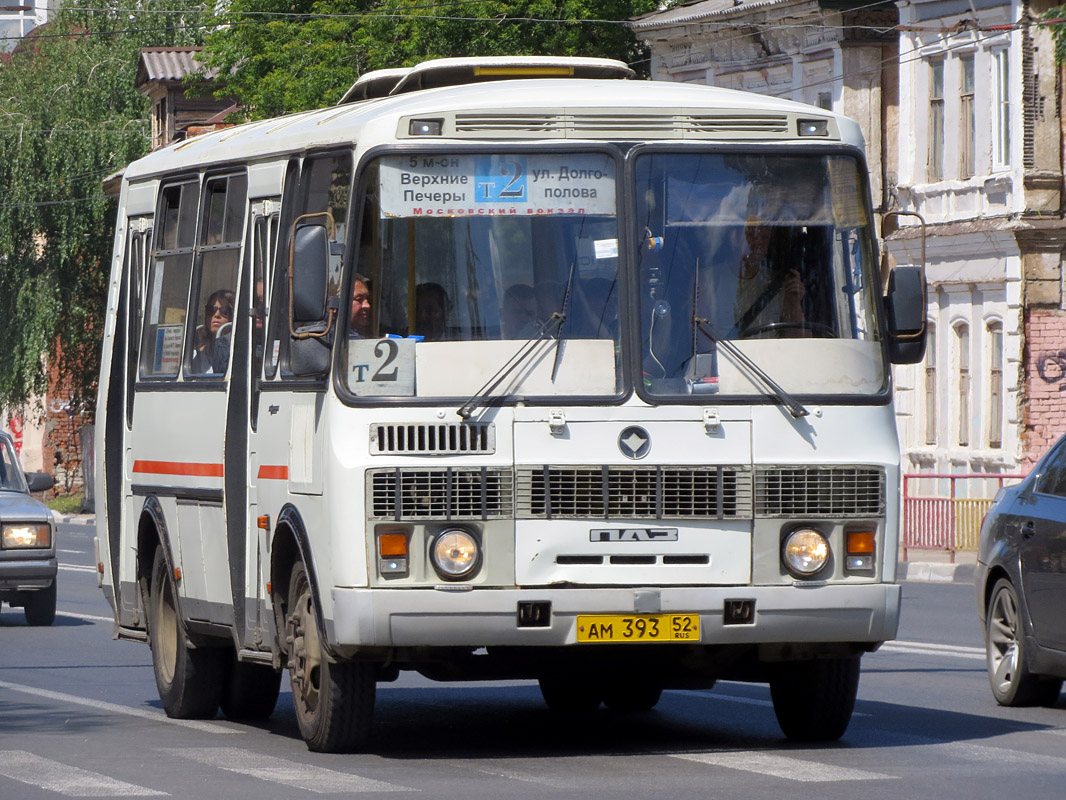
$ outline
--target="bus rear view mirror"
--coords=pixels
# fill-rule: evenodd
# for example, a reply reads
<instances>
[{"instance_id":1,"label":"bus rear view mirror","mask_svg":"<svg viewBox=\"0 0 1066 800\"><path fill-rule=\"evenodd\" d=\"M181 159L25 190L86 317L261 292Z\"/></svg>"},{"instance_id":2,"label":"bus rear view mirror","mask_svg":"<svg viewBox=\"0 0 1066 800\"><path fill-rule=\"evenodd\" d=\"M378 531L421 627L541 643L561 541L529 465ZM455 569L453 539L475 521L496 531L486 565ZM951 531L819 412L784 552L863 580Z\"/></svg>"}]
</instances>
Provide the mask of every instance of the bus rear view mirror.
<instances>
[{"instance_id":1,"label":"bus rear view mirror","mask_svg":"<svg viewBox=\"0 0 1066 800\"><path fill-rule=\"evenodd\" d=\"M327 314L326 303L327 276L329 259L329 244L327 228L324 224L305 223L296 225L293 233L290 268L292 306L291 311L292 331L295 336L325 322Z\"/></svg>"},{"instance_id":2,"label":"bus rear view mirror","mask_svg":"<svg viewBox=\"0 0 1066 800\"><path fill-rule=\"evenodd\" d=\"M890 273L885 303L887 318L889 356L892 363L901 364L919 363L924 357L926 332L926 286L922 268L917 266L898 266Z\"/></svg>"}]
</instances>

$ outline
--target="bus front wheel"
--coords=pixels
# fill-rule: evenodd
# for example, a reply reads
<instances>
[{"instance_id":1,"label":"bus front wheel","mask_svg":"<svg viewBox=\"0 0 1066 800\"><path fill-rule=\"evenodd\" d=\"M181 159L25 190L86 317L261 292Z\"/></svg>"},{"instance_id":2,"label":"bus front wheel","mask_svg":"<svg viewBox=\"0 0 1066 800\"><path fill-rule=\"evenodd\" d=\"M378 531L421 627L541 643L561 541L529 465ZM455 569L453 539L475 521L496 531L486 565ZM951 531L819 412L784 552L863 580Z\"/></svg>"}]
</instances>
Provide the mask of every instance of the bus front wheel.
<instances>
[{"instance_id":1,"label":"bus front wheel","mask_svg":"<svg viewBox=\"0 0 1066 800\"><path fill-rule=\"evenodd\" d=\"M370 662L331 661L322 643L313 593L304 563L297 561L290 580L285 628L286 649L295 710L301 734L311 751L339 753L358 750L365 745L370 733L376 689L376 667Z\"/></svg>"},{"instance_id":2,"label":"bus front wheel","mask_svg":"<svg viewBox=\"0 0 1066 800\"><path fill-rule=\"evenodd\" d=\"M783 662L777 665L770 679L771 696L776 717L786 737L793 740L815 742L835 741L843 735L850 721L856 699L860 672L860 657L817 659L795 662Z\"/></svg>"},{"instance_id":3,"label":"bus front wheel","mask_svg":"<svg viewBox=\"0 0 1066 800\"><path fill-rule=\"evenodd\" d=\"M174 582L167 565L162 546L156 548L153 562L148 614L148 631L157 688L164 709L169 717L181 719L209 719L215 716L221 699L225 675L225 648L189 648L179 618Z\"/></svg>"}]
</instances>

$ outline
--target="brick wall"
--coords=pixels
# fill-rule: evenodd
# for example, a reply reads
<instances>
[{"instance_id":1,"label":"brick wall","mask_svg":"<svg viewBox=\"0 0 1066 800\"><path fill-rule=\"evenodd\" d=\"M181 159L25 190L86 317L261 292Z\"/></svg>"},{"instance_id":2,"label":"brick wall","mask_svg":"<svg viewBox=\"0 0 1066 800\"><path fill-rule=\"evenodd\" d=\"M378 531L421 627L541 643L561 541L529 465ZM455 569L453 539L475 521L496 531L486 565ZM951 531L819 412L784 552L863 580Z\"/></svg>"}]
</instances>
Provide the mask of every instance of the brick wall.
<instances>
[{"instance_id":1,"label":"brick wall","mask_svg":"<svg viewBox=\"0 0 1066 800\"><path fill-rule=\"evenodd\" d=\"M49 378L49 385L44 408L43 469L55 477L54 495L63 495L80 492L83 485L80 430L88 421L78 408L73 407L71 393L61 382L56 369L52 368Z\"/></svg>"},{"instance_id":2,"label":"brick wall","mask_svg":"<svg viewBox=\"0 0 1066 800\"><path fill-rule=\"evenodd\" d=\"M1028 472L1035 463L1066 430L1066 314L1060 311L1031 310L1025 323L1026 333L1025 374L1027 402L1023 417L1025 423L1022 440L1022 472Z\"/></svg>"}]
</instances>

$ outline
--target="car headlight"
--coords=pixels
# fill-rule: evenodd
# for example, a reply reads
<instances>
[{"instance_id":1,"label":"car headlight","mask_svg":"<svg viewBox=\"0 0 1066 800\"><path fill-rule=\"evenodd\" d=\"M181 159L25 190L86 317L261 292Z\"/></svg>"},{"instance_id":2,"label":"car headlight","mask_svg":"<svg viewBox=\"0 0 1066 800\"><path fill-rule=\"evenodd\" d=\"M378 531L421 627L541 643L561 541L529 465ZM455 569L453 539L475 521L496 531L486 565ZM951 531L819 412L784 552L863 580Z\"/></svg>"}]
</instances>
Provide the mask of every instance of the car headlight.
<instances>
[{"instance_id":1,"label":"car headlight","mask_svg":"<svg viewBox=\"0 0 1066 800\"><path fill-rule=\"evenodd\" d=\"M786 568L792 573L802 577L811 576L823 569L828 562L830 554L829 543L823 534L816 529L804 527L792 531L784 539L782 550L782 560Z\"/></svg>"},{"instance_id":2,"label":"car headlight","mask_svg":"<svg viewBox=\"0 0 1066 800\"><path fill-rule=\"evenodd\" d=\"M447 580L459 580L470 576L479 568L481 557L480 548L477 540L470 532L456 528L441 531L433 541L431 549L431 561L439 576Z\"/></svg>"},{"instance_id":3,"label":"car headlight","mask_svg":"<svg viewBox=\"0 0 1066 800\"><path fill-rule=\"evenodd\" d=\"M46 548L51 546L52 541L50 524L46 523L7 523L2 526L2 545L5 549L28 548Z\"/></svg>"}]
</instances>

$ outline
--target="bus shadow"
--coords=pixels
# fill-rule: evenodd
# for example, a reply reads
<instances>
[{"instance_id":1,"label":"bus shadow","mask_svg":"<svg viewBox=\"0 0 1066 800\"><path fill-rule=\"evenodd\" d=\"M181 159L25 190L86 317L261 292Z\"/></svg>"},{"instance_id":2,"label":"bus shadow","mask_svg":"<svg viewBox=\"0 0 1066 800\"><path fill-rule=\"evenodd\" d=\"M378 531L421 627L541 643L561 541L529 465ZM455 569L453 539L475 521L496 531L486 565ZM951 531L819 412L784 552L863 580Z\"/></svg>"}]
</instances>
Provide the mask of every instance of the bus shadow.
<instances>
[{"instance_id":1,"label":"bus shadow","mask_svg":"<svg viewBox=\"0 0 1066 800\"><path fill-rule=\"evenodd\" d=\"M547 709L536 685L493 687L470 685L457 688L379 688L369 753L392 759L454 759L476 754L479 758L525 758L673 754L714 750L758 749L779 751L825 749L859 750L919 746L988 739L1017 732L1046 730L1054 726L989 716L873 701L859 701L848 730L840 741L826 744L795 743L785 739L778 726L765 686L740 687L746 693L717 696L715 692L666 692L656 709L645 712L615 712L605 708L587 714L561 714ZM274 734L300 739L290 693L283 693L275 713L261 728Z\"/></svg>"}]
</instances>

